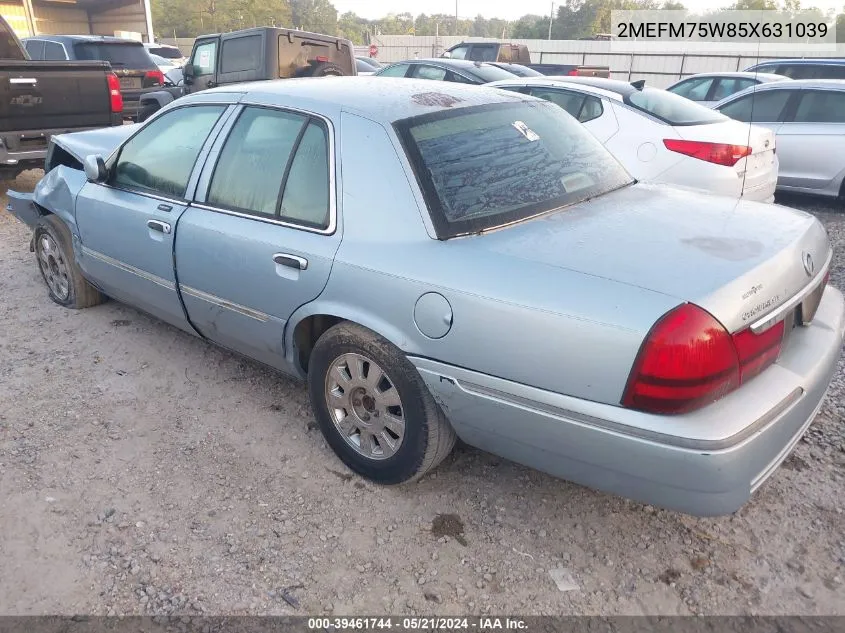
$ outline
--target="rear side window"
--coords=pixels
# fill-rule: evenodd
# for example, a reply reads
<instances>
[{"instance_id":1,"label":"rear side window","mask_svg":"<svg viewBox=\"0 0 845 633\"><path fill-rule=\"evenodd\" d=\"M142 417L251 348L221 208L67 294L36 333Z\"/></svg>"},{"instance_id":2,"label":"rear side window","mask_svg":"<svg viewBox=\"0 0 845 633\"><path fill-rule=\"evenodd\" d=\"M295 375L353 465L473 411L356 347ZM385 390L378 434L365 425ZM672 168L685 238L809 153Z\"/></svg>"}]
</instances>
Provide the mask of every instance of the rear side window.
<instances>
[{"instance_id":1,"label":"rear side window","mask_svg":"<svg viewBox=\"0 0 845 633\"><path fill-rule=\"evenodd\" d=\"M249 107L241 114L225 143L211 181L207 198L209 204L247 212L258 216L285 220L313 228L324 228L328 226L329 202L327 133L322 122L304 115L257 107Z\"/></svg>"},{"instance_id":2,"label":"rear side window","mask_svg":"<svg viewBox=\"0 0 845 633\"><path fill-rule=\"evenodd\" d=\"M596 196L630 183L632 179L594 136L555 105L532 101L521 101L444 110L396 122L395 126L421 187L439 239L481 231L521 220Z\"/></svg>"},{"instance_id":3,"label":"rear side window","mask_svg":"<svg viewBox=\"0 0 845 633\"><path fill-rule=\"evenodd\" d=\"M220 73L225 73L255 70L259 68L262 46L262 35L252 35L248 36L226 39L222 42L221 63Z\"/></svg>"},{"instance_id":4,"label":"rear side window","mask_svg":"<svg viewBox=\"0 0 845 633\"><path fill-rule=\"evenodd\" d=\"M74 49L77 59L84 60L99 60L109 62L113 67L121 69L140 69L145 70L154 69L155 65L146 50L141 43L134 44L126 43L99 42L74 43Z\"/></svg>"},{"instance_id":5,"label":"rear side window","mask_svg":"<svg viewBox=\"0 0 845 633\"><path fill-rule=\"evenodd\" d=\"M405 77L409 67L409 64L405 64L399 63L385 68L379 71L378 76L395 77Z\"/></svg>"},{"instance_id":6,"label":"rear side window","mask_svg":"<svg viewBox=\"0 0 845 633\"><path fill-rule=\"evenodd\" d=\"M624 97L624 102L632 107L647 113L664 122L674 126L707 124L720 122L724 120L724 116L706 107L671 92L647 87L640 91L636 91Z\"/></svg>"},{"instance_id":7,"label":"rear side window","mask_svg":"<svg viewBox=\"0 0 845 633\"><path fill-rule=\"evenodd\" d=\"M794 122L801 123L845 123L845 91L803 91L801 98L794 117Z\"/></svg>"},{"instance_id":8,"label":"rear side window","mask_svg":"<svg viewBox=\"0 0 845 633\"><path fill-rule=\"evenodd\" d=\"M794 91L788 90L769 90L747 95L720 108L721 113L736 120L746 122L778 122L783 120L784 108Z\"/></svg>"},{"instance_id":9,"label":"rear side window","mask_svg":"<svg viewBox=\"0 0 845 633\"><path fill-rule=\"evenodd\" d=\"M758 83L753 79L738 77L731 77L718 79L716 87L710 99L713 101L720 101L731 95L741 91Z\"/></svg>"},{"instance_id":10,"label":"rear side window","mask_svg":"<svg viewBox=\"0 0 845 633\"><path fill-rule=\"evenodd\" d=\"M44 48L45 42L42 40L28 40L23 44L31 60L44 60Z\"/></svg>"},{"instance_id":11,"label":"rear side window","mask_svg":"<svg viewBox=\"0 0 845 633\"><path fill-rule=\"evenodd\" d=\"M447 71L445 69L427 65L419 64L414 66L414 71L412 76L416 78L441 81L445 79Z\"/></svg>"},{"instance_id":12,"label":"rear side window","mask_svg":"<svg viewBox=\"0 0 845 633\"><path fill-rule=\"evenodd\" d=\"M54 42L46 41L44 47L44 59L51 61L59 61L66 60L67 58L64 48L61 44Z\"/></svg>"},{"instance_id":13,"label":"rear side window","mask_svg":"<svg viewBox=\"0 0 845 633\"><path fill-rule=\"evenodd\" d=\"M568 91L540 88L533 88L530 92L531 95L554 103L563 109L572 116L583 123L601 116L603 109L599 99L592 97Z\"/></svg>"},{"instance_id":14,"label":"rear side window","mask_svg":"<svg viewBox=\"0 0 845 633\"><path fill-rule=\"evenodd\" d=\"M497 61L498 53L499 49L498 45L473 45L470 51L469 59L472 61L487 62L493 62Z\"/></svg>"},{"instance_id":15,"label":"rear side window","mask_svg":"<svg viewBox=\"0 0 845 633\"><path fill-rule=\"evenodd\" d=\"M182 199L197 158L211 130L224 110L224 106L203 105L179 108L163 114L141 130L123 146L113 171L112 184L119 187L134 190L147 191Z\"/></svg>"}]
</instances>

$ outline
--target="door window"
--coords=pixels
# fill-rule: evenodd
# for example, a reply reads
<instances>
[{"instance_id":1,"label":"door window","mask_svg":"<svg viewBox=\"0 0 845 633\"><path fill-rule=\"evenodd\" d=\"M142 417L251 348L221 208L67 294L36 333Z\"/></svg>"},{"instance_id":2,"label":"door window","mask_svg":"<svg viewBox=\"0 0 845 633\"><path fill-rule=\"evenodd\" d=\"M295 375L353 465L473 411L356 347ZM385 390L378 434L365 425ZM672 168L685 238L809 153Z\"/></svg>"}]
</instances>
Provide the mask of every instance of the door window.
<instances>
[{"instance_id":1,"label":"door window","mask_svg":"<svg viewBox=\"0 0 845 633\"><path fill-rule=\"evenodd\" d=\"M669 90L678 95L685 97L694 101L704 101L715 78L707 77L702 78L696 78L688 80Z\"/></svg>"},{"instance_id":2,"label":"door window","mask_svg":"<svg viewBox=\"0 0 845 633\"><path fill-rule=\"evenodd\" d=\"M216 51L217 43L216 40L203 43L198 45L195 50L191 62L196 69L194 75L210 75L215 73L216 67Z\"/></svg>"},{"instance_id":3,"label":"door window","mask_svg":"<svg viewBox=\"0 0 845 633\"><path fill-rule=\"evenodd\" d=\"M62 61L67 59L67 57L64 48L61 44L54 42L46 41L44 47L44 59L50 61Z\"/></svg>"},{"instance_id":4,"label":"door window","mask_svg":"<svg viewBox=\"0 0 845 633\"><path fill-rule=\"evenodd\" d=\"M466 59L469 49L469 45L463 45L453 48L450 52L450 57L453 59L457 59L462 60Z\"/></svg>"},{"instance_id":5,"label":"door window","mask_svg":"<svg viewBox=\"0 0 845 633\"><path fill-rule=\"evenodd\" d=\"M397 77L405 77L408 70L409 65L407 64L400 63L389 66L378 72L378 76Z\"/></svg>"},{"instance_id":6,"label":"door window","mask_svg":"<svg viewBox=\"0 0 845 633\"><path fill-rule=\"evenodd\" d=\"M417 78L441 81L445 79L447 71L445 69L433 66L419 64L414 66L412 76Z\"/></svg>"},{"instance_id":7,"label":"door window","mask_svg":"<svg viewBox=\"0 0 845 633\"><path fill-rule=\"evenodd\" d=\"M845 123L845 91L804 91L795 114L794 122L799 123Z\"/></svg>"},{"instance_id":8,"label":"door window","mask_svg":"<svg viewBox=\"0 0 845 633\"><path fill-rule=\"evenodd\" d=\"M709 100L714 101L719 101L758 83L754 80L749 78L735 77L724 77L717 80L716 87L713 93Z\"/></svg>"},{"instance_id":9,"label":"door window","mask_svg":"<svg viewBox=\"0 0 845 633\"><path fill-rule=\"evenodd\" d=\"M223 40L221 56L221 72L225 73L254 70L258 69L262 47L262 35L254 35L227 39Z\"/></svg>"},{"instance_id":10,"label":"door window","mask_svg":"<svg viewBox=\"0 0 845 633\"><path fill-rule=\"evenodd\" d=\"M496 62L499 48L499 45L482 45L474 44L470 50L469 60L473 61L488 62Z\"/></svg>"},{"instance_id":11,"label":"door window","mask_svg":"<svg viewBox=\"0 0 845 633\"><path fill-rule=\"evenodd\" d=\"M785 105L794 91L788 90L770 90L772 91L759 92L745 96L720 108L720 112L736 120L747 122L782 122Z\"/></svg>"},{"instance_id":12,"label":"door window","mask_svg":"<svg viewBox=\"0 0 845 633\"><path fill-rule=\"evenodd\" d=\"M24 45L27 52L32 60L37 60L39 61L44 59L44 40L27 40Z\"/></svg>"},{"instance_id":13,"label":"door window","mask_svg":"<svg viewBox=\"0 0 845 633\"><path fill-rule=\"evenodd\" d=\"M310 227L327 228L329 216L329 177L327 129L320 121L304 115L265 108L249 107L241 114L225 143L211 181L207 198L209 204L261 216L285 220Z\"/></svg>"},{"instance_id":14,"label":"door window","mask_svg":"<svg viewBox=\"0 0 845 633\"><path fill-rule=\"evenodd\" d=\"M200 151L213 127L226 107L215 105L199 105L180 108L163 114L147 125L123 146L113 171L111 184L116 187L155 193L180 199L184 197L188 182Z\"/></svg>"}]
</instances>

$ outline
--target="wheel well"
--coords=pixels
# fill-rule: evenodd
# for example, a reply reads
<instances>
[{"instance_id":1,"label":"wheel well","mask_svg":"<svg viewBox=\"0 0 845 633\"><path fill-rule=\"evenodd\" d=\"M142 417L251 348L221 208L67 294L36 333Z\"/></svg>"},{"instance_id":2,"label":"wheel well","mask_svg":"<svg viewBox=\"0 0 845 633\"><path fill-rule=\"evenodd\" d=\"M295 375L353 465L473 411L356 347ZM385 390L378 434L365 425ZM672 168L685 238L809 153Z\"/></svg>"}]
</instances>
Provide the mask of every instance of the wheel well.
<instances>
[{"instance_id":1,"label":"wheel well","mask_svg":"<svg viewBox=\"0 0 845 633\"><path fill-rule=\"evenodd\" d=\"M307 374L310 355L317 341L327 330L344 320L338 317L331 315L317 314L305 318L296 325L293 336L293 340L295 351L297 355L296 360L303 371Z\"/></svg>"}]
</instances>

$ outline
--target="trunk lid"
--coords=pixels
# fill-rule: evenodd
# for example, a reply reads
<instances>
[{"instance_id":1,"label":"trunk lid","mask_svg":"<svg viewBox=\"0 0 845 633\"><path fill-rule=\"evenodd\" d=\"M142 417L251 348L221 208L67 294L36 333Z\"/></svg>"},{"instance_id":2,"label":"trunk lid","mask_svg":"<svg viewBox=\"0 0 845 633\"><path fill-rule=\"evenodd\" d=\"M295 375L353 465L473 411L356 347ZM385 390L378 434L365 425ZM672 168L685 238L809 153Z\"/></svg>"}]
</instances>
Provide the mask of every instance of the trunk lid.
<instances>
[{"instance_id":1,"label":"trunk lid","mask_svg":"<svg viewBox=\"0 0 845 633\"><path fill-rule=\"evenodd\" d=\"M679 126L673 127L678 135L685 140L751 146L752 154L741 159L733 166L737 174L745 177L743 189L744 192L757 189L777 179L778 165L775 156L776 139L772 131L763 127L737 121L731 120L723 122L701 125Z\"/></svg>"},{"instance_id":2,"label":"trunk lid","mask_svg":"<svg viewBox=\"0 0 845 633\"><path fill-rule=\"evenodd\" d=\"M731 332L740 331L779 309L820 279L832 253L825 228L811 215L784 207L717 196L656 185L638 184L536 219L466 239L470 245L516 259L567 269L643 288L694 303L709 311ZM809 256L812 272L804 268ZM565 289L547 289L551 292L565 292Z\"/></svg>"}]
</instances>

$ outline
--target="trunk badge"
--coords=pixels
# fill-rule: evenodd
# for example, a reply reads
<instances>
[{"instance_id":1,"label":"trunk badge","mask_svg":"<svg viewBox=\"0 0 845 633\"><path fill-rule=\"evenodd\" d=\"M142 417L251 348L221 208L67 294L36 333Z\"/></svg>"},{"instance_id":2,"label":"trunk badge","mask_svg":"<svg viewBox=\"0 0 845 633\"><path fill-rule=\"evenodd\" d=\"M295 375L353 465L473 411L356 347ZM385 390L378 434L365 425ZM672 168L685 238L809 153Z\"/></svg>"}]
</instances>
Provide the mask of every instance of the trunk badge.
<instances>
[{"instance_id":1,"label":"trunk badge","mask_svg":"<svg viewBox=\"0 0 845 633\"><path fill-rule=\"evenodd\" d=\"M803 261L804 269L807 275L811 277L813 275L815 268L813 259L810 253L803 253Z\"/></svg>"}]
</instances>

